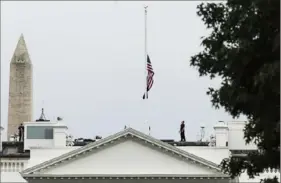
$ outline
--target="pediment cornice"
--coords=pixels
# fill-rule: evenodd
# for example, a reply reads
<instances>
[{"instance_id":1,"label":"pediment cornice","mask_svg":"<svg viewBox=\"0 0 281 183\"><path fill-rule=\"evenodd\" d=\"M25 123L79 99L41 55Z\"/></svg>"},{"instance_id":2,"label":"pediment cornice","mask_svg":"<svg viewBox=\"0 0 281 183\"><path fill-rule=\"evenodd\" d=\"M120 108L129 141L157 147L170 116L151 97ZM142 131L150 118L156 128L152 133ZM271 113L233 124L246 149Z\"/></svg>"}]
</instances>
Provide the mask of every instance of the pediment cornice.
<instances>
[{"instance_id":1,"label":"pediment cornice","mask_svg":"<svg viewBox=\"0 0 281 183\"><path fill-rule=\"evenodd\" d=\"M189 162L203 166L213 170L221 174L222 174L218 165L205 159L192 154L178 148L167 143L161 141L131 128L125 130L115 134L93 143L87 145L57 157L27 169L22 172L24 174L40 174L46 170L59 165L68 161L73 160L92 152L113 144L121 140L128 140L128 139L141 141L146 144L152 146L159 149L159 151L163 151L164 153L168 153Z\"/></svg>"}]
</instances>

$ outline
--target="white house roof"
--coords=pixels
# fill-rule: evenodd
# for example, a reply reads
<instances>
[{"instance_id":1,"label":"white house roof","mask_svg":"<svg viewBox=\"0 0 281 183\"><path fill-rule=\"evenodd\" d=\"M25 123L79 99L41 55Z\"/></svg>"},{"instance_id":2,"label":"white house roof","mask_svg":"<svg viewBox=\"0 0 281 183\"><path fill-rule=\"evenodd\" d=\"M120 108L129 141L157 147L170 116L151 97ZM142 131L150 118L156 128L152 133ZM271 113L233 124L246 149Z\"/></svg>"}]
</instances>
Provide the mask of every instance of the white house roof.
<instances>
[{"instance_id":1,"label":"white house roof","mask_svg":"<svg viewBox=\"0 0 281 183\"><path fill-rule=\"evenodd\" d=\"M177 156L185 161L189 161L193 163L201 165L215 171L220 172L220 169L217 164L214 163L190 153L175 147L152 137L143 133L138 131L131 128L129 128L122 131L93 143L87 145L52 159L29 168L23 171L24 176L27 176L31 174L36 174L51 167L56 167L61 164L76 159L81 155L90 154L93 150L113 143L122 138L128 138L140 140L151 146L157 147L167 153Z\"/></svg>"}]
</instances>

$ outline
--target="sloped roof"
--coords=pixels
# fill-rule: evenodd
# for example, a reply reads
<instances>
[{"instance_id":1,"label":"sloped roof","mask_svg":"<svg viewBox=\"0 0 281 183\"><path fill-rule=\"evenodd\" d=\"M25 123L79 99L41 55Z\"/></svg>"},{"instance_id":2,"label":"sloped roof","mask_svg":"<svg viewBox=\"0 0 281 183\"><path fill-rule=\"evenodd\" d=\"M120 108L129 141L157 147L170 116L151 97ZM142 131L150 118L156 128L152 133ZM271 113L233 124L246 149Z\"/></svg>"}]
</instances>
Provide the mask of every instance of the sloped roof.
<instances>
[{"instance_id":1,"label":"sloped roof","mask_svg":"<svg viewBox=\"0 0 281 183\"><path fill-rule=\"evenodd\" d=\"M169 144L161 141L143 133L131 128L129 128L122 131L95 142L87 145L75 150L69 152L57 157L50 160L34 166L27 169L22 172L22 174L32 174L37 173L47 168L59 165L60 163L64 163L79 157L79 155L84 155L85 153L89 153L96 148L107 145L107 144L111 144L115 141L122 138L128 138L141 140L166 152L174 155L178 155L180 158L202 165L206 167L220 172L220 169L217 164L214 163L202 158L195 155L187 152Z\"/></svg>"}]
</instances>

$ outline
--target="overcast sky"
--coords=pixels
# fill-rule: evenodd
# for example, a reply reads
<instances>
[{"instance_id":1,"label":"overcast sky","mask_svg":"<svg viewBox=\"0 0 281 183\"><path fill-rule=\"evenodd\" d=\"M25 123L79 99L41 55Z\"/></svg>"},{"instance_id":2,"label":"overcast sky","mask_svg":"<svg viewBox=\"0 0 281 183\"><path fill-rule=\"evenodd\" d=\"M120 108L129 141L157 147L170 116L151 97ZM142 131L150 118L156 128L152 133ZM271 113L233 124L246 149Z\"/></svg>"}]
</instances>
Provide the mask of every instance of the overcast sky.
<instances>
[{"instance_id":1,"label":"overcast sky","mask_svg":"<svg viewBox=\"0 0 281 183\"><path fill-rule=\"evenodd\" d=\"M1 125L6 128L7 123L8 107L9 64L21 32L24 35L33 65L34 120L40 116L41 107L45 107L45 114L48 119L53 120L60 115L68 125L71 133L76 137L93 137L97 135L105 136L120 131L127 125L147 133L149 124L151 128L151 134L158 138L164 138L179 139L178 129L181 121L185 119L187 140L195 140L200 132L200 125L206 125L206 135L212 132L214 124L219 120L228 121L233 120L223 109L217 110L212 107L209 96L205 95L207 88L211 86L219 87L219 79L212 81L207 78L200 78L196 69L189 66L191 56L202 50L200 38L209 34L201 20L196 14L198 1L174 2L120 2L116 1L110 2L2 2L1 8ZM155 81L148 100L142 100L145 79L144 44L144 4L148 5L148 51L155 73ZM148 124L144 122L148 119Z\"/></svg>"}]
</instances>

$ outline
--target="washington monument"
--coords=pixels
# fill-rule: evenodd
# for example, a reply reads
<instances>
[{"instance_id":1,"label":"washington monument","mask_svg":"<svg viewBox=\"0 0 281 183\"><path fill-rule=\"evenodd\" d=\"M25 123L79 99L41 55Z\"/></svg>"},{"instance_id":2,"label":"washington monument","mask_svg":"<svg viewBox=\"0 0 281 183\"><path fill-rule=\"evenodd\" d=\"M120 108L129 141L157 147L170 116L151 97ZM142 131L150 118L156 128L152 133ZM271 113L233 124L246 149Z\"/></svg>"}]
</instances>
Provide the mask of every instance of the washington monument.
<instances>
[{"instance_id":1,"label":"washington monument","mask_svg":"<svg viewBox=\"0 0 281 183\"><path fill-rule=\"evenodd\" d=\"M33 110L32 106L33 102L32 71L32 65L25 41L22 33L15 49L15 50L10 63L10 70L9 93L9 97L8 120L8 140L11 135L18 133L18 128L21 123L31 121L32 119L32 110Z\"/></svg>"}]
</instances>

